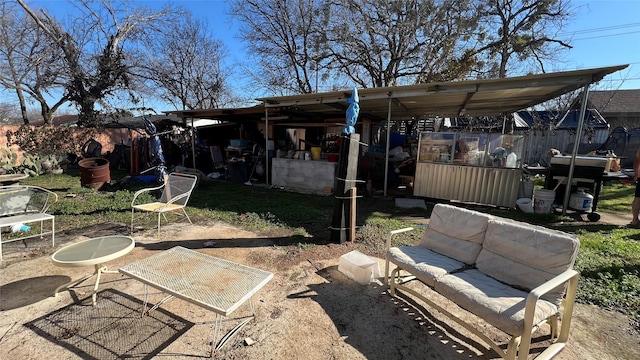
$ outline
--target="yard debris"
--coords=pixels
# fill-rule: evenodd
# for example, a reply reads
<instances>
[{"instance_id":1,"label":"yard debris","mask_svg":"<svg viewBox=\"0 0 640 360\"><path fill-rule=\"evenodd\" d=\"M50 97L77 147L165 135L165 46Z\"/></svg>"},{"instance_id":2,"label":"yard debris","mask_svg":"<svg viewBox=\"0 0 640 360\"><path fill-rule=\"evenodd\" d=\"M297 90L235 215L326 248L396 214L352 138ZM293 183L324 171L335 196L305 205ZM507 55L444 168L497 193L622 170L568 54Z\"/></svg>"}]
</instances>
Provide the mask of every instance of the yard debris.
<instances>
[{"instance_id":1,"label":"yard debris","mask_svg":"<svg viewBox=\"0 0 640 360\"><path fill-rule=\"evenodd\" d=\"M331 283L333 280L327 269L320 269L311 259L307 259L310 264L316 269L316 274L323 278L323 281L324 279L326 283Z\"/></svg>"},{"instance_id":2,"label":"yard debris","mask_svg":"<svg viewBox=\"0 0 640 360\"><path fill-rule=\"evenodd\" d=\"M6 330L2 336L0 336L0 343L4 337L8 334L13 327L13 326L17 324L17 322L13 322Z\"/></svg>"},{"instance_id":3,"label":"yard debris","mask_svg":"<svg viewBox=\"0 0 640 360\"><path fill-rule=\"evenodd\" d=\"M318 271L320 271L320 268L317 266L316 265L311 259L308 259L308 262Z\"/></svg>"}]
</instances>

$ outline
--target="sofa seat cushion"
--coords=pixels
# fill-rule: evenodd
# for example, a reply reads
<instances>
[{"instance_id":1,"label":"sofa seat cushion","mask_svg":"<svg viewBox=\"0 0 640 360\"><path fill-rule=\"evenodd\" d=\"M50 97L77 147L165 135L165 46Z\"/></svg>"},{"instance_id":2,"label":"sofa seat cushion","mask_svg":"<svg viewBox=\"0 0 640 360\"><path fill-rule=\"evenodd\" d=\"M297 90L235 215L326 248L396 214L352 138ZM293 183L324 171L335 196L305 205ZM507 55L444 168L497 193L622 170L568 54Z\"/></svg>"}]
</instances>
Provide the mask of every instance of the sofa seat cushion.
<instances>
[{"instance_id":1,"label":"sofa seat cushion","mask_svg":"<svg viewBox=\"0 0 640 360\"><path fill-rule=\"evenodd\" d=\"M521 335L524 327L524 316L527 293L500 282L484 274L476 269L471 269L457 273L445 275L438 278L435 285L435 290L464 309L483 319L495 327L511 335L517 336ZM558 307L552 303L544 300L538 300L534 317L534 324L538 324L558 312Z\"/></svg>"},{"instance_id":2,"label":"sofa seat cushion","mask_svg":"<svg viewBox=\"0 0 640 360\"><path fill-rule=\"evenodd\" d=\"M463 268L465 264L461 262L442 255L420 246L402 246L390 248L387 254L389 260L401 268L416 276L416 278L429 286L433 287L435 283L435 279L446 274Z\"/></svg>"},{"instance_id":3,"label":"sofa seat cushion","mask_svg":"<svg viewBox=\"0 0 640 360\"><path fill-rule=\"evenodd\" d=\"M494 218L493 216L475 211L444 204L437 204L432 212L428 227L424 234L420 244L424 247L469 265L474 264L479 253L482 247L489 220Z\"/></svg>"},{"instance_id":4,"label":"sofa seat cushion","mask_svg":"<svg viewBox=\"0 0 640 360\"><path fill-rule=\"evenodd\" d=\"M569 234L525 223L510 220L494 219L489 222L485 242L476 262L476 268L483 273L503 282L526 291L531 290L572 267L578 252L579 242L577 238ZM543 299L559 304L563 296L564 289L563 285L544 295Z\"/></svg>"}]
</instances>

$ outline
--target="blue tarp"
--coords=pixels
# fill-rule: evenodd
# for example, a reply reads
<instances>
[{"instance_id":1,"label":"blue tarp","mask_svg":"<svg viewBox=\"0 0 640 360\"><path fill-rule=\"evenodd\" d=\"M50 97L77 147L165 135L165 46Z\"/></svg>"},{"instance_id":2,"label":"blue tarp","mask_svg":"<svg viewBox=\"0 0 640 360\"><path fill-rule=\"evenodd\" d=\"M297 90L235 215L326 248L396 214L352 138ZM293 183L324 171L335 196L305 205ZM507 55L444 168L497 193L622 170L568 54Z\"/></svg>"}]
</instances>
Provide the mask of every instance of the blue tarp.
<instances>
[{"instance_id":1,"label":"blue tarp","mask_svg":"<svg viewBox=\"0 0 640 360\"><path fill-rule=\"evenodd\" d=\"M580 110L571 110L567 112L549 111L520 111L516 113L530 128L537 122L543 124L547 128L553 124L558 129L577 129L580 114ZM583 126L595 128L608 128L609 126L607 122L596 109L587 109L585 116L585 121Z\"/></svg>"},{"instance_id":2,"label":"blue tarp","mask_svg":"<svg viewBox=\"0 0 640 360\"><path fill-rule=\"evenodd\" d=\"M151 161L150 166L155 167L155 174L157 183L164 183L164 178L168 175L166 167L166 162L163 153L160 139L157 134L157 130L154 124L145 116L143 116L144 123L146 132L150 137L150 157Z\"/></svg>"}]
</instances>

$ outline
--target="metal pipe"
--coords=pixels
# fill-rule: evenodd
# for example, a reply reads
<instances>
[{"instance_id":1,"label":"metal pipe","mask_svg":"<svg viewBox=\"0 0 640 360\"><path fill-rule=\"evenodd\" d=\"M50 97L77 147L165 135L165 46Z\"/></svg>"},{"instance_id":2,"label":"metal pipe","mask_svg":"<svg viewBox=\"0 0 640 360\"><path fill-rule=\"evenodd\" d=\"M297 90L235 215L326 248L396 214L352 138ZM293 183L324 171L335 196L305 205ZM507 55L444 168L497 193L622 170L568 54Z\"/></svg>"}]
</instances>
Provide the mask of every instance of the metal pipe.
<instances>
[{"instance_id":1,"label":"metal pipe","mask_svg":"<svg viewBox=\"0 0 640 360\"><path fill-rule=\"evenodd\" d=\"M576 156L578 152L582 130L585 118L587 102L590 83L584 84L583 96L581 104L579 119L577 128L576 133L576 137L573 150L571 159L569 169L563 202L563 206L562 215L566 215L566 213L571 193L571 186L573 178Z\"/></svg>"},{"instance_id":2,"label":"metal pipe","mask_svg":"<svg viewBox=\"0 0 640 360\"><path fill-rule=\"evenodd\" d=\"M385 162L384 183L384 187L383 196L385 197L387 196L388 178L389 162L390 140L391 114L392 97L390 95L388 102L387 130L386 148L385 155Z\"/></svg>"},{"instance_id":3,"label":"metal pipe","mask_svg":"<svg viewBox=\"0 0 640 360\"><path fill-rule=\"evenodd\" d=\"M195 169L196 169L196 160L195 143L195 139L196 133L194 125L194 119L195 118L191 117L191 129L192 155L192 168Z\"/></svg>"},{"instance_id":4,"label":"metal pipe","mask_svg":"<svg viewBox=\"0 0 640 360\"><path fill-rule=\"evenodd\" d=\"M265 177L266 175L265 182L268 187L269 185L269 168L270 170L269 161L270 161L269 156L269 117L268 108L266 105L266 101L265 103L265 157Z\"/></svg>"}]
</instances>

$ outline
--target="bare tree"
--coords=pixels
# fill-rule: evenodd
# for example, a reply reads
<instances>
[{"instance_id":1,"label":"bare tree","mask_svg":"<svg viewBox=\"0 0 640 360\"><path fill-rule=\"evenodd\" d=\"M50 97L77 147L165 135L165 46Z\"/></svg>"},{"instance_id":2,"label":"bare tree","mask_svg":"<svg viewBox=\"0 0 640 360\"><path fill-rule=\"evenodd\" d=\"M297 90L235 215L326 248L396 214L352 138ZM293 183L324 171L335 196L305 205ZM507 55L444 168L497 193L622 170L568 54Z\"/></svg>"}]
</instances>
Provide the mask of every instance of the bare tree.
<instances>
[{"instance_id":1,"label":"bare tree","mask_svg":"<svg viewBox=\"0 0 640 360\"><path fill-rule=\"evenodd\" d=\"M276 87L283 92L306 93L312 92L314 82L317 89L318 73L322 72L322 78L346 84L355 82L359 87L378 87L429 81L458 79L464 76L475 63L475 58L464 48L464 41L470 37L478 22L478 10L473 0L450 1L426 0L392 1L382 0L252 0L234 2L232 14L242 22L241 36L247 41L259 67L258 77L266 87Z\"/></svg>"},{"instance_id":2,"label":"bare tree","mask_svg":"<svg viewBox=\"0 0 640 360\"><path fill-rule=\"evenodd\" d=\"M118 90L128 88L130 75L125 43L139 40L150 32L162 28L162 23L170 13L168 7L156 12L142 6L130 11L125 1L109 0L94 1L86 0L78 0L70 3L75 5L79 15L66 28L43 10L36 13L22 0L16 0L61 51L65 66L65 98L75 104L79 109L80 124L93 127L101 122L95 105Z\"/></svg>"},{"instance_id":3,"label":"bare tree","mask_svg":"<svg viewBox=\"0 0 640 360\"><path fill-rule=\"evenodd\" d=\"M15 119L19 118L19 113L18 109L15 104L4 102L0 103L0 123L5 124L14 124Z\"/></svg>"},{"instance_id":4,"label":"bare tree","mask_svg":"<svg viewBox=\"0 0 640 360\"><path fill-rule=\"evenodd\" d=\"M176 109L187 109L216 108L226 103L230 96L226 84L227 74L222 63L226 53L221 42L215 39L208 29L206 23L193 18L191 14L185 14L174 22L157 38L151 38L144 52L139 52L139 56L136 62L143 70L139 72L143 78L155 88L155 93L162 99L174 105Z\"/></svg>"},{"instance_id":5,"label":"bare tree","mask_svg":"<svg viewBox=\"0 0 640 360\"><path fill-rule=\"evenodd\" d=\"M251 55L251 60L254 64L252 74L257 83L267 88L277 89L283 93L310 93L314 91L314 80L321 58L319 54L320 40L318 35L323 27L319 23L321 16L316 0L237 0L232 3L231 15L240 20L242 25L240 31L241 36L250 45L248 50Z\"/></svg>"},{"instance_id":6,"label":"bare tree","mask_svg":"<svg viewBox=\"0 0 640 360\"><path fill-rule=\"evenodd\" d=\"M483 25L484 29L482 43L475 51L479 54L485 54L491 67L487 77L505 78L509 70L508 65L532 61L535 67L544 73L546 61L557 59L558 50L572 48L569 44L564 41L554 37L569 18L571 9L567 0L488 0L486 12ZM516 56L517 63L513 61Z\"/></svg>"},{"instance_id":7,"label":"bare tree","mask_svg":"<svg viewBox=\"0 0 640 360\"><path fill-rule=\"evenodd\" d=\"M48 38L30 17L19 11L16 5L3 1L0 4L0 62L2 66L0 72L0 86L15 92L20 106L23 122L29 125L29 116L25 94L38 103L40 107L40 114L46 124L51 124L54 112L67 100L63 98L56 100L50 105L45 94L51 94L56 87L60 88L61 64L59 57Z\"/></svg>"},{"instance_id":8,"label":"bare tree","mask_svg":"<svg viewBox=\"0 0 640 360\"><path fill-rule=\"evenodd\" d=\"M372 87L389 86L422 82L451 80L463 77L473 63L473 58L468 57L463 46L464 39L470 35L478 21L478 14L472 0L451 1L423 0L397 1L375 0L347 0L338 2L327 1L325 6L329 7L327 42L326 50L330 59L329 66L345 75L362 87Z\"/></svg>"}]
</instances>

